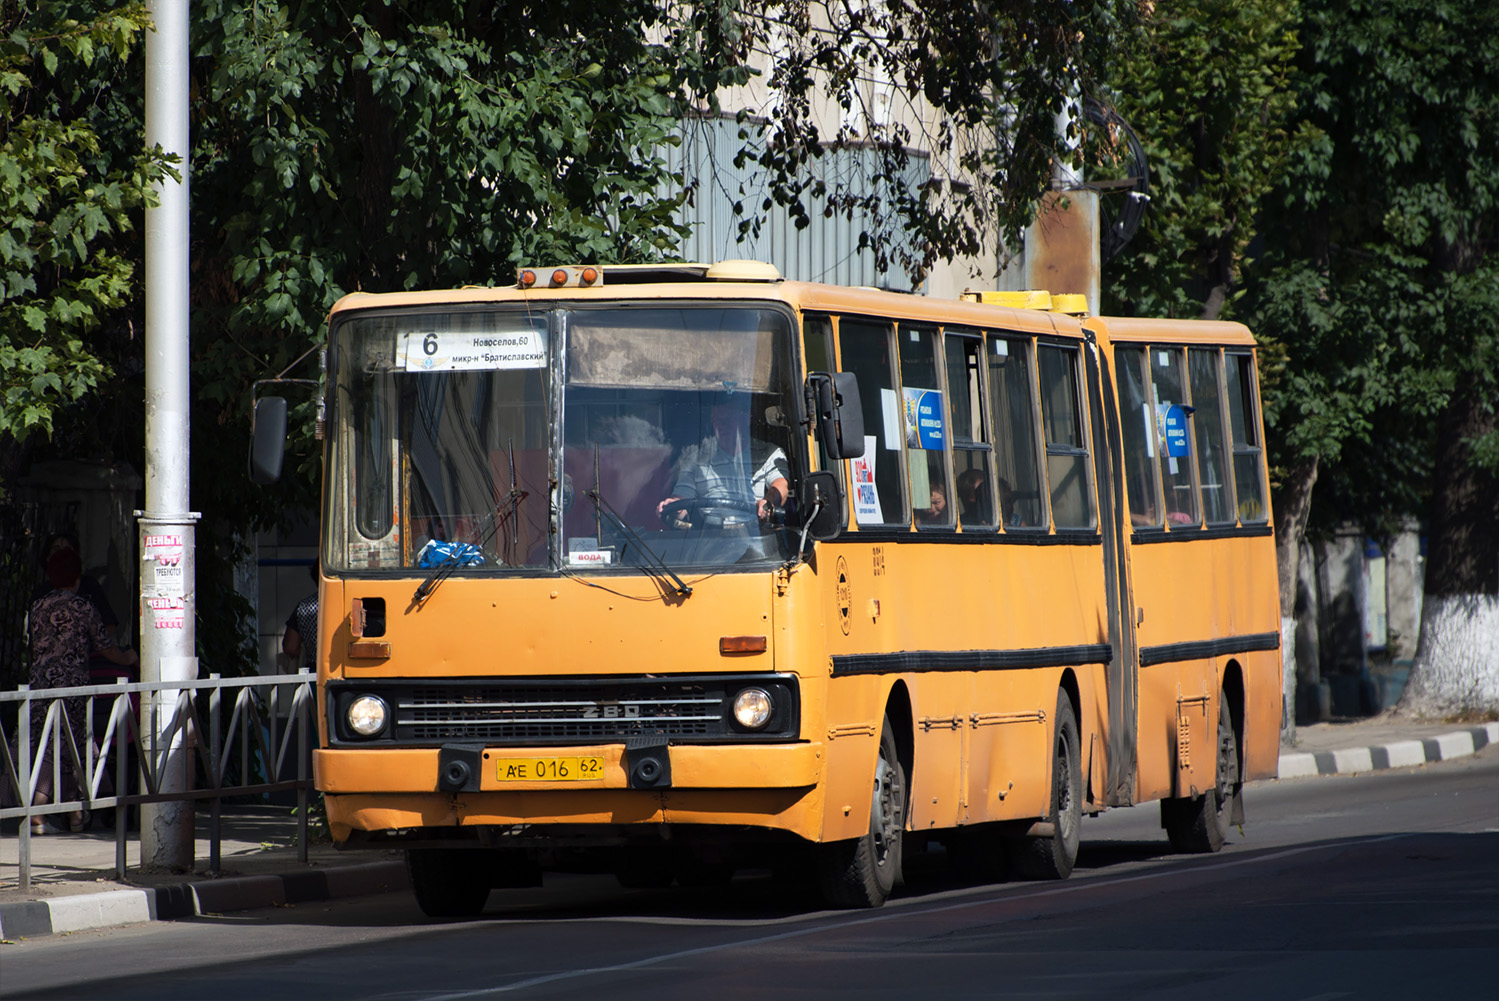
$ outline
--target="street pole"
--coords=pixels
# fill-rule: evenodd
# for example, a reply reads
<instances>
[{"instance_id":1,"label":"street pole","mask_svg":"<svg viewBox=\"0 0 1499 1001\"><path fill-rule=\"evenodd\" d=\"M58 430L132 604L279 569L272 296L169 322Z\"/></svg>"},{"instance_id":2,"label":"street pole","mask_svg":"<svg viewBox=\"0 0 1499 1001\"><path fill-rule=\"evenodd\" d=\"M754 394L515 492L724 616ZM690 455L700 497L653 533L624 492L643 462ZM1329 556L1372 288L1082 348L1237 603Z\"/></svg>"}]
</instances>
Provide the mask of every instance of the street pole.
<instances>
[{"instance_id":1,"label":"street pole","mask_svg":"<svg viewBox=\"0 0 1499 1001\"><path fill-rule=\"evenodd\" d=\"M144 682L195 680L195 525L198 515L189 511L189 170L191 155L189 123L189 6L186 0L149 0L147 7L156 28L146 38L145 143L179 157L180 182L166 177L158 186L159 203L145 212L146 329L145 334L145 510L139 512L141 670ZM176 710L178 692L167 689L144 704L143 734L158 768L159 792L183 792L193 786L193 735ZM194 812L192 802L179 801L142 806L141 861L144 868L190 869L194 862Z\"/></svg>"}]
</instances>

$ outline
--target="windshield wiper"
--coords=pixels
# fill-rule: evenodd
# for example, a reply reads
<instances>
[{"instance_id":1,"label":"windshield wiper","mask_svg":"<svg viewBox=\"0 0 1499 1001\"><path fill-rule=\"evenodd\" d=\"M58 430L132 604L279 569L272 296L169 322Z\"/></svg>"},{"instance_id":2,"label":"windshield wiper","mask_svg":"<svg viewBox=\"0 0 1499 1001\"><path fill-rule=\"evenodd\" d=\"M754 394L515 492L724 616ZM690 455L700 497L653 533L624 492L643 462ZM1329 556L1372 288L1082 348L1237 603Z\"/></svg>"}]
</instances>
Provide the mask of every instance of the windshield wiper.
<instances>
[{"instance_id":1,"label":"windshield wiper","mask_svg":"<svg viewBox=\"0 0 1499 1001\"><path fill-rule=\"evenodd\" d=\"M644 568L649 575L658 580L669 579L673 592L683 597L689 596L692 592L692 587L685 583L619 515L602 495L597 485L586 493L593 501L597 511L603 515L631 542L638 547L647 558Z\"/></svg>"},{"instance_id":2,"label":"windshield wiper","mask_svg":"<svg viewBox=\"0 0 1499 1001\"><path fill-rule=\"evenodd\" d=\"M511 487L504 500L490 511L461 544L475 547L481 563L483 549L488 545L497 529L514 515L518 515L519 503L528 497L529 493L518 488L515 477L512 440L510 450ZM413 603L419 605L459 566L474 565L468 558L469 554L454 551L424 579L413 594Z\"/></svg>"}]
</instances>

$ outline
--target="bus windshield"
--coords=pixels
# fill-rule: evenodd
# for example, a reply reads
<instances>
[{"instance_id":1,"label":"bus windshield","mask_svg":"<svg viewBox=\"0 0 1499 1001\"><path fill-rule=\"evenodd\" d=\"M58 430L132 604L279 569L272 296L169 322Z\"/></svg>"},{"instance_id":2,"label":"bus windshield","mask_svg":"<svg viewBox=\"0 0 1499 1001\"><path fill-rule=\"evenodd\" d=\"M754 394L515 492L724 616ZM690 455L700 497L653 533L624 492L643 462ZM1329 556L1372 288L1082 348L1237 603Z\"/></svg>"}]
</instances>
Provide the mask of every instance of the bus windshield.
<instances>
[{"instance_id":1,"label":"bus windshield","mask_svg":"<svg viewBox=\"0 0 1499 1001\"><path fill-rule=\"evenodd\" d=\"M356 315L335 326L332 379L336 386L326 521L329 569L423 571L452 563L457 573L638 570L664 564L675 570L782 561L791 555L792 539L781 518L797 453L789 314L757 305L580 306L550 310L456 310Z\"/></svg>"}]
</instances>

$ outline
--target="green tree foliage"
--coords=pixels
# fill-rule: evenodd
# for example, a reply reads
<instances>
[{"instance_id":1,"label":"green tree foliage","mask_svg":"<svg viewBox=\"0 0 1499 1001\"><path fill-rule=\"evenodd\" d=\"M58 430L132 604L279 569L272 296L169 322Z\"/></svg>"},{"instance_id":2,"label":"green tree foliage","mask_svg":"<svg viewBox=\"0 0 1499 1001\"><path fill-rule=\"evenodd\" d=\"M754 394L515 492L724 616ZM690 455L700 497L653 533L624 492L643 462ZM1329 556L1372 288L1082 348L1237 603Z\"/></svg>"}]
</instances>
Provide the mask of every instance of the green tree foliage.
<instances>
[{"instance_id":1,"label":"green tree foliage","mask_svg":"<svg viewBox=\"0 0 1499 1001\"><path fill-rule=\"evenodd\" d=\"M1287 363L1273 399L1278 454L1285 465L1320 457L1326 471L1317 495L1318 519L1329 523L1354 518L1381 535L1401 516L1421 513L1431 481L1439 416L1452 406L1476 407L1491 417L1496 398L1493 311L1499 304L1499 245L1499 10L1478 0L1437 3L1302 0L1301 51L1296 87L1301 145L1267 210L1253 315L1257 330L1286 344ZM1490 440L1480 430L1466 452L1475 461L1485 455Z\"/></svg>"},{"instance_id":2,"label":"green tree foliage","mask_svg":"<svg viewBox=\"0 0 1499 1001\"><path fill-rule=\"evenodd\" d=\"M1150 164L1151 205L1141 229L1106 278L1106 310L1138 315L1216 318L1243 291L1242 268L1262 199L1282 176L1290 150L1297 145L1290 131L1294 100L1288 86L1296 52L1296 0L1247 4L1208 0L1162 0L1132 35L1117 45L1107 62L1106 95L1141 141ZM1104 133L1091 146L1099 177L1118 172L1110 156L1118 140Z\"/></svg>"},{"instance_id":3,"label":"green tree foliage","mask_svg":"<svg viewBox=\"0 0 1499 1001\"><path fill-rule=\"evenodd\" d=\"M104 12L91 5L6 5L0 9L0 259L0 439L23 440L35 431L52 434L56 409L84 398L107 378L109 347L98 343L101 332L131 300L135 270L128 237L153 182L162 175L162 159L142 151L138 138L133 149L114 146L108 125L99 119L148 20L143 3L132 3Z\"/></svg>"}]
</instances>

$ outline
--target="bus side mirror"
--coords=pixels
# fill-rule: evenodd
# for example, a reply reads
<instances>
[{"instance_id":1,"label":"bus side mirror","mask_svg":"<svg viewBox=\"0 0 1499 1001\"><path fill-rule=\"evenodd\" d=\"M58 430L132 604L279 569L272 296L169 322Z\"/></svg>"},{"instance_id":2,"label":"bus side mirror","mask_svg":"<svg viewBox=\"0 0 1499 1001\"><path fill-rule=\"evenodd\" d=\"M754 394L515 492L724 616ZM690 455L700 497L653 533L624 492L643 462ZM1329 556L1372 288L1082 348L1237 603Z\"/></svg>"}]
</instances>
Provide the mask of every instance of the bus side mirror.
<instances>
[{"instance_id":1,"label":"bus side mirror","mask_svg":"<svg viewBox=\"0 0 1499 1001\"><path fill-rule=\"evenodd\" d=\"M285 399L280 397L265 397L256 401L254 411L250 465L250 477L252 482L259 485L275 483L280 477L283 463L287 430L287 404Z\"/></svg>"},{"instance_id":2,"label":"bus side mirror","mask_svg":"<svg viewBox=\"0 0 1499 1001\"><path fill-rule=\"evenodd\" d=\"M809 412L814 417L822 444L829 457L835 460L857 458L864 454L864 435L862 409L856 376L851 372L832 373L812 373L807 376L806 391Z\"/></svg>"},{"instance_id":3,"label":"bus side mirror","mask_svg":"<svg viewBox=\"0 0 1499 1001\"><path fill-rule=\"evenodd\" d=\"M843 499L835 474L830 471L819 471L808 474L801 479L798 500L798 508L810 521L807 525L808 535L816 541L829 541L841 534Z\"/></svg>"}]
</instances>

